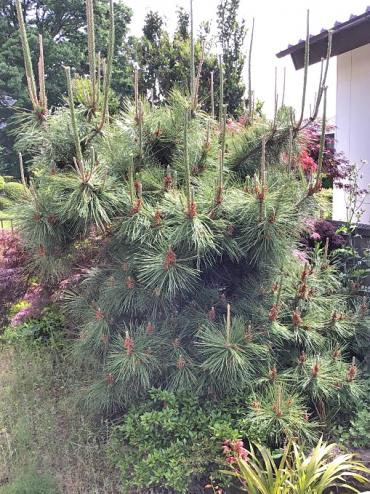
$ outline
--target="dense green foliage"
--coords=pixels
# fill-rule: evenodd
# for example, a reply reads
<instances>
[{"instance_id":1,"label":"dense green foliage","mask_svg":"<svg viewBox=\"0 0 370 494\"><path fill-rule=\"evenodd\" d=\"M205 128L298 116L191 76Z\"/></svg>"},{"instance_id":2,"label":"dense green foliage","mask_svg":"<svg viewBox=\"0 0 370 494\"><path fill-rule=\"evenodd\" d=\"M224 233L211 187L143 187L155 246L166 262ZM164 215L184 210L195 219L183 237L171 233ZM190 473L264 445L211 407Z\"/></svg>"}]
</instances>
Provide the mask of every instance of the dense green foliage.
<instances>
[{"instance_id":1,"label":"dense green foliage","mask_svg":"<svg viewBox=\"0 0 370 494\"><path fill-rule=\"evenodd\" d=\"M348 447L367 450L369 448L370 440L370 399L369 401L370 381L367 377L366 384L363 398L361 400L358 404L356 412L354 416L352 415L350 422L342 424L337 426L334 432L337 441L344 447Z\"/></svg>"},{"instance_id":2,"label":"dense green foliage","mask_svg":"<svg viewBox=\"0 0 370 494\"><path fill-rule=\"evenodd\" d=\"M153 105L148 89L160 79L159 68L154 62L163 46L162 19L150 12L145 28L148 67L135 72L134 103L127 99L120 111L109 84L113 70L114 41L113 0L110 4L110 30L103 78L97 61L91 0L87 1L89 78L72 77L70 67L65 68L67 94L66 106L48 110L44 93L44 78L33 75L25 30L20 25L33 111L19 119L17 149L26 156L31 179L13 213L30 259L28 267L61 303L72 338L74 363L85 372L82 405L98 417L115 417L120 421L112 444L113 458L127 487L167 487L181 493L218 463L217 445L231 437L262 441L277 449L294 438L311 445L321 433L350 419L363 394L364 385L357 359L363 358L358 342L369 335L369 302L343 287L339 270L330 258L327 246L303 253L298 242L306 227L306 219L317 211L316 193L321 189L321 164L313 176L294 165L299 158L301 121L293 125L286 107L278 110L272 123L249 107L250 116L234 128L227 124L223 105L219 122L202 109L199 72L190 93L172 88L162 105ZM244 33L244 25L235 24L237 2L224 2L222 15L237 28L240 43ZM187 18L181 10L179 31L186 42ZM50 334L48 323L38 329ZM235 47L229 39L229 47L235 56ZM146 84L144 95L140 91L141 84Z\"/></svg>"},{"instance_id":3,"label":"dense green foliage","mask_svg":"<svg viewBox=\"0 0 370 494\"><path fill-rule=\"evenodd\" d=\"M126 489L163 488L172 489L176 492L187 493L193 483L206 484L209 475L213 469L216 476L222 461L220 445L225 437L238 437L245 432L246 427L236 423L234 404L228 406L224 404L207 406L194 397L176 395L167 391L152 390L146 402L129 410L122 425L117 426L111 442L112 458L119 468L123 485Z\"/></svg>"},{"instance_id":4,"label":"dense green foliage","mask_svg":"<svg viewBox=\"0 0 370 494\"><path fill-rule=\"evenodd\" d=\"M24 188L19 182L13 181L12 177L6 176L4 177L0 175L0 218L4 219L9 216L9 210L14 204L22 195Z\"/></svg>"}]
</instances>

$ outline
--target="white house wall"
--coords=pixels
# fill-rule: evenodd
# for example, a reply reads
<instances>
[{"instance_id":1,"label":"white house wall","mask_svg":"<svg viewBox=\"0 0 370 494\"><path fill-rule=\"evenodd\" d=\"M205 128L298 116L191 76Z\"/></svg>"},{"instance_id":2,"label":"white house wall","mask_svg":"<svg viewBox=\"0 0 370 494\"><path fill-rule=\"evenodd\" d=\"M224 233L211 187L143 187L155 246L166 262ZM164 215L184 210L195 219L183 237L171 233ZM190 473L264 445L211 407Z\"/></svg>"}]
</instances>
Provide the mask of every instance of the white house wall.
<instances>
[{"instance_id":1,"label":"white house wall","mask_svg":"<svg viewBox=\"0 0 370 494\"><path fill-rule=\"evenodd\" d=\"M337 129L336 134L338 151L343 151L351 163L361 164L364 159L369 163L363 167L363 176L361 183L361 188L367 188L370 183L370 44L366 45L337 57L337 84L336 121ZM334 187L333 204L333 220L346 220L346 203L343 191ZM370 195L365 200L364 207L365 211L360 219L361 223L370 223Z\"/></svg>"}]
</instances>

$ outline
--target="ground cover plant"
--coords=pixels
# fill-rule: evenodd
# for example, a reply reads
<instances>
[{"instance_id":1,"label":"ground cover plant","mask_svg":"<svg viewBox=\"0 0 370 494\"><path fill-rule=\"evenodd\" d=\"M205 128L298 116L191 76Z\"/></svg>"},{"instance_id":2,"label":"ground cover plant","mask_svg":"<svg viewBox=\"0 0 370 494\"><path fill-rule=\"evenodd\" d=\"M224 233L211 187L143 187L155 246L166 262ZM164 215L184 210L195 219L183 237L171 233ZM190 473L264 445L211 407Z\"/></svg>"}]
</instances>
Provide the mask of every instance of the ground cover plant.
<instances>
[{"instance_id":1,"label":"ground cover plant","mask_svg":"<svg viewBox=\"0 0 370 494\"><path fill-rule=\"evenodd\" d=\"M282 104L277 96L275 115L271 122L256 110L250 91L245 117L236 127L227 123L228 110L223 103L224 84L228 84L221 56L219 66L220 92L209 96L218 99L220 112L218 120L203 110L198 97L202 63L195 67L192 43L189 95L172 90L165 104L156 105L139 92L140 71L135 69L135 101L126 101L122 111L112 108L113 93L110 87L114 54L114 5L110 0L110 28L106 59L95 52L93 1L87 0L89 76L82 79L65 66L67 94L66 106L48 109L44 73L43 41L40 35L38 73L35 78L20 2L16 1L29 93L33 111L22 116L18 142L23 195L13 215L29 259L27 268L60 306L72 343L73 362L84 374L79 400L87 413L121 422L110 440L112 461L118 466L125 489L191 492L194 482L206 482L204 475L222 461L220 446L224 440L250 439L278 449L294 438L309 447L336 425L350 420L365 388L359 365L363 356L358 341L368 335L369 302L343 287L339 270L331 260L328 243L309 252L302 250L300 240L307 229L307 220L318 208L316 196L321 189L325 141L326 75L331 39L311 118L304 121L305 87L299 116ZM316 169L301 169L301 133L316 119L321 102L324 107ZM23 334L40 336L29 321ZM182 421L183 416L197 420L188 431ZM7 330L5 336L16 341L18 333ZM305 82L307 77L309 40L307 36ZM210 453L200 461L202 446Z\"/></svg>"}]
</instances>

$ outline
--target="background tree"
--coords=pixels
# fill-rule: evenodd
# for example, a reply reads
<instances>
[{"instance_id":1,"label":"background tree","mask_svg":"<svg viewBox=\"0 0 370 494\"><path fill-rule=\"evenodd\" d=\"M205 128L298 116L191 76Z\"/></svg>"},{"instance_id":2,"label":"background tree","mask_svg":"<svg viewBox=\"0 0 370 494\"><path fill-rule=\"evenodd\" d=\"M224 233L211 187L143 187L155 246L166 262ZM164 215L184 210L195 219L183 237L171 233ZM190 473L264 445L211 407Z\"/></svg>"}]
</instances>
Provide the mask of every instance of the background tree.
<instances>
[{"instance_id":1,"label":"background tree","mask_svg":"<svg viewBox=\"0 0 370 494\"><path fill-rule=\"evenodd\" d=\"M242 76L245 59L243 52L243 45L246 34L245 20L240 18L238 10L239 8L240 0L221 0L217 10L218 39L223 51L223 59L225 78L224 101L228 108L228 113L236 116L241 113L242 107L242 99L245 91L245 87Z\"/></svg>"},{"instance_id":2,"label":"background tree","mask_svg":"<svg viewBox=\"0 0 370 494\"><path fill-rule=\"evenodd\" d=\"M23 0L23 13L26 20L31 53L38 54L37 39L38 33L43 34L46 68L46 84L49 106L61 105L66 92L63 65L69 65L80 74L87 73L86 15L84 2L77 0L66 0L62 2L55 0ZM8 169L12 172L12 164L17 161L12 149L14 141L9 133L10 127L6 123L16 107L29 109L30 105L26 89L23 59L19 42L18 25L14 0L0 0L0 145L4 146L3 160L8 164ZM130 94L132 82L127 73L132 71L127 62L131 51L123 48L132 14L131 10L120 2L115 6L116 26L116 38L115 47L117 62L113 77L112 86L119 96ZM106 53L109 18L108 13L108 3L103 0L95 0L96 28L96 47L105 57ZM37 63L36 54L33 61Z\"/></svg>"},{"instance_id":3,"label":"background tree","mask_svg":"<svg viewBox=\"0 0 370 494\"><path fill-rule=\"evenodd\" d=\"M178 19L177 26L173 37L166 29L165 23L158 12L149 12L146 17L142 37L136 40L135 55L141 71L140 89L148 94L153 93L155 103L167 99L170 92L176 88L187 93L190 85L190 48L189 15L183 8L177 10ZM210 24L204 23L201 28L195 43L195 64L197 69L202 55L202 43L205 42L205 50L202 68L199 99L203 109L210 110L210 72L215 71L214 77L216 89L218 84L217 62L216 55L212 53L213 41L210 35Z\"/></svg>"}]
</instances>

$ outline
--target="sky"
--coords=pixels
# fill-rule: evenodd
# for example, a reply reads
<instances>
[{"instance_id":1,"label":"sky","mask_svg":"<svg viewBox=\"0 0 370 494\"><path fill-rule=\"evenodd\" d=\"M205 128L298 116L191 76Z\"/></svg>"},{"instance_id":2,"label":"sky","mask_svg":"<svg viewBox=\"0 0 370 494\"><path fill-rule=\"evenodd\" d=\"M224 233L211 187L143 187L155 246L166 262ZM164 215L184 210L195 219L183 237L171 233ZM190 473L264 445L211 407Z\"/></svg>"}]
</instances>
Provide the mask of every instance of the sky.
<instances>
[{"instance_id":1,"label":"sky","mask_svg":"<svg viewBox=\"0 0 370 494\"><path fill-rule=\"evenodd\" d=\"M286 92L285 103L299 109L301 99L303 70L295 71L290 57L276 59L276 53L284 49L290 44L296 44L300 38L305 38L306 24L306 10L310 9L310 33L314 35L319 33L322 28L326 29L332 27L336 21L342 22L348 19L351 14L357 15L364 12L370 0L240 0L240 16L245 18L248 28L255 17L255 29L252 72L252 85L257 98L265 102L264 109L270 116L273 111L275 67L278 71L278 93L282 91L283 71L286 66ZM140 35L146 13L153 9L159 12L165 17L168 30L173 31L176 24L176 11L178 6L189 9L189 0L124 0L124 3L131 7L134 13L131 29L132 34ZM204 20L211 21L214 30L216 30L216 11L219 0L193 0L195 20L195 27ZM328 79L328 101L327 114L330 118L335 116L336 70L336 58L331 58ZM319 63L310 67L308 85L307 112L309 103L313 101L319 77ZM249 46L247 37L245 49Z\"/></svg>"}]
</instances>

